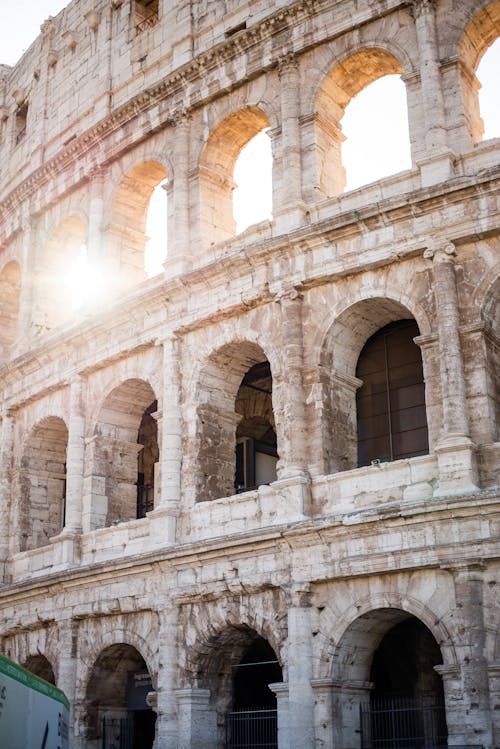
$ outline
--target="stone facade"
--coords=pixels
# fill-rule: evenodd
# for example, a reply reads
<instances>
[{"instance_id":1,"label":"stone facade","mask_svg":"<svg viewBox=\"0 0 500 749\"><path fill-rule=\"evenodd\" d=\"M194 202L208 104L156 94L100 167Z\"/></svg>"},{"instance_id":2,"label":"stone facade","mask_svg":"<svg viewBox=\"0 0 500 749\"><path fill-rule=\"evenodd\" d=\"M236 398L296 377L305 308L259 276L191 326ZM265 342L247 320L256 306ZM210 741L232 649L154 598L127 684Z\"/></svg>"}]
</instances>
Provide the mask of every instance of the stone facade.
<instances>
[{"instance_id":1,"label":"stone facade","mask_svg":"<svg viewBox=\"0 0 500 749\"><path fill-rule=\"evenodd\" d=\"M103 723L128 715L127 674L146 670L152 678L148 703L156 717L154 748L223 749L230 733L225 714L246 706L236 695L244 662L277 661L268 700L276 699L279 748L361 749L372 745L358 708L394 691L404 698L441 694L449 746L500 746L500 676L498 502L500 487L500 315L499 140L483 141L475 72L482 54L500 33L500 2L470 0L246 0L159 0L74 0L58 16L43 23L41 34L15 67L0 66L0 332L1 446L0 459L0 652L60 686L71 700L72 748L101 749ZM411 387L424 398L417 414L426 443L358 466L360 361L377 331L395 331L401 321L414 320L423 380ZM346 105L364 86L386 74L401 74L407 93L412 169L345 193L341 121ZM232 212L233 169L243 145L268 127L273 153L273 217L237 235ZM145 218L153 188L167 178L168 252L164 273L147 280L144 270ZM94 298L73 311L62 272L86 244ZM236 443L249 465L251 444L274 480L245 479L235 492ZM149 749L153 739L136 716L137 745ZM390 658L416 671L410 689Z\"/></svg>"}]
</instances>

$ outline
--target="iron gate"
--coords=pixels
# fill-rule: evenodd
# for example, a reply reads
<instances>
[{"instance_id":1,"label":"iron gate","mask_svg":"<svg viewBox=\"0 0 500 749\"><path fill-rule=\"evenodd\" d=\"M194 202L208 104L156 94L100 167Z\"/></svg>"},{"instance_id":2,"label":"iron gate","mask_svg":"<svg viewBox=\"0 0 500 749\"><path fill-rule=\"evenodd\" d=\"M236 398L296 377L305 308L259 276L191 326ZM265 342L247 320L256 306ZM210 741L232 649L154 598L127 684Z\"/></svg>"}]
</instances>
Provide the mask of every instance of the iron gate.
<instances>
[{"instance_id":1,"label":"iron gate","mask_svg":"<svg viewBox=\"0 0 500 749\"><path fill-rule=\"evenodd\" d=\"M258 748L277 749L278 745L277 734L277 709L262 709L260 710L241 710L228 713L226 719L226 749L254 749Z\"/></svg>"},{"instance_id":2,"label":"iron gate","mask_svg":"<svg viewBox=\"0 0 500 749\"><path fill-rule=\"evenodd\" d=\"M362 749L433 749L447 746L447 732L444 705L434 698L388 697L386 698L375 698L371 702L360 705L361 741Z\"/></svg>"},{"instance_id":3,"label":"iron gate","mask_svg":"<svg viewBox=\"0 0 500 749\"><path fill-rule=\"evenodd\" d=\"M103 717L102 724L102 749L133 749L134 743L134 727L133 720L129 718L114 719Z\"/></svg>"}]
</instances>

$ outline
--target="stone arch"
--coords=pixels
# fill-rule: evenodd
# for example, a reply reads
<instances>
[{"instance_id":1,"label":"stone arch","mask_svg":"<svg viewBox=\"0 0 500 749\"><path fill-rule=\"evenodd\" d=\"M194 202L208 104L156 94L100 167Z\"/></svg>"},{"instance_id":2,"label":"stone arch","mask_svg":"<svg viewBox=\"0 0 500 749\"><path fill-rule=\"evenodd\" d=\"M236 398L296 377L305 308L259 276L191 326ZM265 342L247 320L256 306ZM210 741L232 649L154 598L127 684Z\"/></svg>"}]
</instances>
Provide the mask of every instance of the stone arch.
<instances>
[{"instance_id":1,"label":"stone arch","mask_svg":"<svg viewBox=\"0 0 500 749\"><path fill-rule=\"evenodd\" d=\"M47 545L51 538L62 531L64 524L66 485L66 462L68 438L68 431L65 423L60 417L48 416L34 426L25 439L19 474L19 488L20 494L19 505L20 547L22 551L33 549Z\"/></svg>"},{"instance_id":2,"label":"stone arch","mask_svg":"<svg viewBox=\"0 0 500 749\"><path fill-rule=\"evenodd\" d=\"M75 281L72 275L82 252L84 252L87 235L87 228L84 220L80 214L72 214L62 219L49 234L43 248L37 264L36 281L36 297L33 316L33 322L37 333L42 333L50 330L62 324L71 318L73 311L73 294L75 290Z\"/></svg>"},{"instance_id":3,"label":"stone arch","mask_svg":"<svg viewBox=\"0 0 500 749\"><path fill-rule=\"evenodd\" d=\"M458 50L460 61L460 83L466 132L472 144L480 142L483 136L484 128L479 105L478 92L480 85L475 75L480 61L487 50L500 35L500 0L496 0L485 5L480 9L474 3L474 13L467 24L458 43Z\"/></svg>"},{"instance_id":4,"label":"stone arch","mask_svg":"<svg viewBox=\"0 0 500 749\"><path fill-rule=\"evenodd\" d=\"M319 194L324 197L331 197L342 192L345 186L345 171L342 165L341 148L343 140L341 121L346 108L350 101L368 85L386 75L403 74L403 67L400 57L384 47L372 45L364 47L338 60L324 77L317 91L314 103L315 119L316 180Z\"/></svg>"},{"instance_id":5,"label":"stone arch","mask_svg":"<svg viewBox=\"0 0 500 749\"><path fill-rule=\"evenodd\" d=\"M54 670L49 660L45 655L38 653L39 654L30 655L22 665L26 669L37 676L51 684L56 685L56 679Z\"/></svg>"},{"instance_id":6,"label":"stone arch","mask_svg":"<svg viewBox=\"0 0 500 749\"><path fill-rule=\"evenodd\" d=\"M212 129L199 158L200 220L201 239L203 247L233 237L237 228L233 217L232 192L235 186L233 179L234 166L243 147L262 130L270 126L269 118L260 106L247 106L228 115Z\"/></svg>"},{"instance_id":7,"label":"stone arch","mask_svg":"<svg viewBox=\"0 0 500 749\"><path fill-rule=\"evenodd\" d=\"M356 393L362 382L356 377L356 365L364 345L373 334L388 324L400 320L415 319L409 308L396 299L378 296L375 291L373 296L364 298L346 306L331 324L323 340L321 348L319 368L324 399L323 418L324 472L331 473L356 467L357 459ZM416 319L420 334L422 329Z\"/></svg>"},{"instance_id":8,"label":"stone arch","mask_svg":"<svg viewBox=\"0 0 500 749\"><path fill-rule=\"evenodd\" d=\"M119 287L127 288L146 279L145 262L145 252L147 240L146 224L149 205L154 189L168 178L167 170L162 161L151 158L135 165L122 175L112 200L110 219L107 232L107 251L110 274L117 273Z\"/></svg>"},{"instance_id":9,"label":"stone arch","mask_svg":"<svg viewBox=\"0 0 500 749\"><path fill-rule=\"evenodd\" d=\"M159 462L158 432L155 416L158 407L155 393L147 381L131 377L115 387L102 399L88 448L86 473L92 477L92 495L89 502L92 509L89 524L92 529L142 517L154 507L156 466Z\"/></svg>"},{"instance_id":10,"label":"stone arch","mask_svg":"<svg viewBox=\"0 0 500 749\"><path fill-rule=\"evenodd\" d=\"M266 380L270 385L267 389L269 394L264 405L264 411L258 415L266 419L276 431L276 426L272 405L272 376L271 366L263 349L255 341L233 340L210 354L200 369L196 385L196 431L194 436L195 452L197 456L195 489L197 501L208 500L235 494L235 475L236 463L235 450L237 430L240 422L251 414L245 412L245 406L240 396L246 374L256 369L260 365L267 365ZM254 408L263 404L254 402Z\"/></svg>"},{"instance_id":11,"label":"stone arch","mask_svg":"<svg viewBox=\"0 0 500 749\"><path fill-rule=\"evenodd\" d=\"M153 691L153 675L141 651L126 641L122 642L116 641L102 649L93 663L87 678L82 716L86 737L92 746L99 747L104 733L113 733L123 741L128 733L127 723L133 724L135 737L140 739L144 749L152 749L155 732L155 715L148 705L146 699L147 693ZM131 688L128 683L131 673L135 685ZM129 704L132 698L134 705ZM135 694L130 695L131 689Z\"/></svg>"},{"instance_id":12,"label":"stone arch","mask_svg":"<svg viewBox=\"0 0 500 749\"><path fill-rule=\"evenodd\" d=\"M21 284L21 271L17 261L13 260L6 263L0 272L0 362L6 362L10 357L12 348L18 333L18 328L19 308Z\"/></svg>"}]
</instances>

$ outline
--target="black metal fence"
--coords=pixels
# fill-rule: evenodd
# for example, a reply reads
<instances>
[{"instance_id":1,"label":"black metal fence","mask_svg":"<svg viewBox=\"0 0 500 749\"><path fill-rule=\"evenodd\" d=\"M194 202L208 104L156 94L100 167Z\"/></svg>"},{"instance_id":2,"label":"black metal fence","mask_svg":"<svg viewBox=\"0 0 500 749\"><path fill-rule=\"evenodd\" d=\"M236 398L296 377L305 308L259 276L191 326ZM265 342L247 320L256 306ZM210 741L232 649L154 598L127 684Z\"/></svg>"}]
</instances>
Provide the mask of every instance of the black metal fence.
<instances>
[{"instance_id":1,"label":"black metal fence","mask_svg":"<svg viewBox=\"0 0 500 749\"><path fill-rule=\"evenodd\" d=\"M137 487L137 512L136 514L137 518L144 518L146 514L154 509L154 485L152 484L145 485L140 483Z\"/></svg>"},{"instance_id":2,"label":"black metal fence","mask_svg":"<svg viewBox=\"0 0 500 749\"><path fill-rule=\"evenodd\" d=\"M226 722L226 749L256 749L262 747L270 749L277 749L278 745L277 714L277 709L263 709L259 710L241 710L227 713Z\"/></svg>"},{"instance_id":3,"label":"black metal fence","mask_svg":"<svg viewBox=\"0 0 500 749\"><path fill-rule=\"evenodd\" d=\"M102 721L102 749L133 749L134 745L134 725L133 720L129 718L113 719L104 717Z\"/></svg>"},{"instance_id":4,"label":"black metal fence","mask_svg":"<svg viewBox=\"0 0 500 749\"><path fill-rule=\"evenodd\" d=\"M447 746L447 733L444 704L433 697L428 698L424 697L417 698L407 697L374 698L370 703L360 705L361 729L361 743L362 749L434 749Z\"/></svg>"}]
</instances>

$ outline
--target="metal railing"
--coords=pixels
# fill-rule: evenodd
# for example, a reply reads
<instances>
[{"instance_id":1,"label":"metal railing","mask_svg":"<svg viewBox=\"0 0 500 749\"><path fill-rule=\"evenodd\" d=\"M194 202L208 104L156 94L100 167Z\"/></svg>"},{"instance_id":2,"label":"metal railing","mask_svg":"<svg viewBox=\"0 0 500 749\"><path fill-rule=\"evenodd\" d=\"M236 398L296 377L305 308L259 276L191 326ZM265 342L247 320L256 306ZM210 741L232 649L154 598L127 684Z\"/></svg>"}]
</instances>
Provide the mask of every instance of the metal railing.
<instances>
[{"instance_id":1,"label":"metal railing","mask_svg":"<svg viewBox=\"0 0 500 749\"><path fill-rule=\"evenodd\" d=\"M278 745L277 714L277 709L259 709L255 710L241 710L229 712L226 717L226 749L254 749L262 747L269 749L277 749Z\"/></svg>"},{"instance_id":2,"label":"metal railing","mask_svg":"<svg viewBox=\"0 0 500 749\"><path fill-rule=\"evenodd\" d=\"M134 745L134 726L133 721L129 718L114 719L103 717L102 722L102 738L101 749L133 749Z\"/></svg>"},{"instance_id":3,"label":"metal railing","mask_svg":"<svg viewBox=\"0 0 500 749\"><path fill-rule=\"evenodd\" d=\"M369 703L360 705L361 731L361 743L362 749L434 749L447 746L447 734L444 704L433 696L416 698L395 696L384 698L375 698Z\"/></svg>"},{"instance_id":4,"label":"metal railing","mask_svg":"<svg viewBox=\"0 0 500 749\"><path fill-rule=\"evenodd\" d=\"M137 485L137 511L136 517L141 518L145 517L147 512L154 510L154 484L149 484L147 485Z\"/></svg>"}]
</instances>

